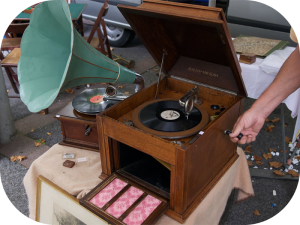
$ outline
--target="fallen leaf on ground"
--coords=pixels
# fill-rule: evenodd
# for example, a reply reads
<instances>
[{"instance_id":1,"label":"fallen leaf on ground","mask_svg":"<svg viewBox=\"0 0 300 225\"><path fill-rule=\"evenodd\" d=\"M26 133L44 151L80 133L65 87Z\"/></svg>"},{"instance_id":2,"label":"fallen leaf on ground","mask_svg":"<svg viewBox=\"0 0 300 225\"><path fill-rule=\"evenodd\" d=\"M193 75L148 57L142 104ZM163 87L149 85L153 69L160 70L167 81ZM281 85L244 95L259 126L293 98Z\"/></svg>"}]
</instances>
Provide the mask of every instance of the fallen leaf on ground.
<instances>
[{"instance_id":1,"label":"fallen leaf on ground","mask_svg":"<svg viewBox=\"0 0 300 225\"><path fill-rule=\"evenodd\" d=\"M285 175L282 171L278 170L274 170L273 172L278 176L285 176Z\"/></svg>"},{"instance_id":2,"label":"fallen leaf on ground","mask_svg":"<svg viewBox=\"0 0 300 225\"><path fill-rule=\"evenodd\" d=\"M253 166L253 165L252 161L247 160L248 166Z\"/></svg>"},{"instance_id":3,"label":"fallen leaf on ground","mask_svg":"<svg viewBox=\"0 0 300 225\"><path fill-rule=\"evenodd\" d=\"M73 91L71 88L64 90L68 93L73 94L74 90Z\"/></svg>"},{"instance_id":4,"label":"fallen leaf on ground","mask_svg":"<svg viewBox=\"0 0 300 225\"><path fill-rule=\"evenodd\" d=\"M251 145L248 145L245 149L244 151L250 153L252 153Z\"/></svg>"},{"instance_id":5,"label":"fallen leaf on ground","mask_svg":"<svg viewBox=\"0 0 300 225\"><path fill-rule=\"evenodd\" d=\"M276 127L274 125L270 125L271 129L272 128Z\"/></svg>"},{"instance_id":6,"label":"fallen leaf on ground","mask_svg":"<svg viewBox=\"0 0 300 225\"><path fill-rule=\"evenodd\" d=\"M265 122L269 122L270 121L267 117L265 120Z\"/></svg>"},{"instance_id":7,"label":"fallen leaf on ground","mask_svg":"<svg viewBox=\"0 0 300 225\"><path fill-rule=\"evenodd\" d=\"M269 148L269 151L271 152L275 152L277 151L271 148Z\"/></svg>"},{"instance_id":8,"label":"fallen leaf on ground","mask_svg":"<svg viewBox=\"0 0 300 225\"><path fill-rule=\"evenodd\" d=\"M46 133L48 134L46 135L51 136L51 133L49 132Z\"/></svg>"},{"instance_id":9,"label":"fallen leaf on ground","mask_svg":"<svg viewBox=\"0 0 300 225\"><path fill-rule=\"evenodd\" d=\"M122 85L118 86L118 88L123 88L124 86L125 85Z\"/></svg>"},{"instance_id":10,"label":"fallen leaf on ground","mask_svg":"<svg viewBox=\"0 0 300 225\"><path fill-rule=\"evenodd\" d=\"M256 161L256 164L258 165L262 165L264 164L260 161Z\"/></svg>"},{"instance_id":11,"label":"fallen leaf on ground","mask_svg":"<svg viewBox=\"0 0 300 225\"><path fill-rule=\"evenodd\" d=\"M283 164L276 161L271 161L273 162L269 162L271 168L272 167L278 168L282 166Z\"/></svg>"},{"instance_id":12,"label":"fallen leaf on ground","mask_svg":"<svg viewBox=\"0 0 300 225\"><path fill-rule=\"evenodd\" d=\"M45 111L43 110L39 112L41 113L39 114L45 115Z\"/></svg>"},{"instance_id":13,"label":"fallen leaf on ground","mask_svg":"<svg viewBox=\"0 0 300 225\"><path fill-rule=\"evenodd\" d=\"M299 173L298 173L293 170L289 170L288 173L289 174L293 176L294 177L299 177Z\"/></svg>"},{"instance_id":14,"label":"fallen leaf on ground","mask_svg":"<svg viewBox=\"0 0 300 225\"><path fill-rule=\"evenodd\" d=\"M293 140L292 139L286 136L285 138L285 142L288 143L289 143Z\"/></svg>"},{"instance_id":15,"label":"fallen leaf on ground","mask_svg":"<svg viewBox=\"0 0 300 225\"><path fill-rule=\"evenodd\" d=\"M283 153L283 150L279 151L282 153ZM288 153L288 150L286 150L286 153Z\"/></svg>"},{"instance_id":16,"label":"fallen leaf on ground","mask_svg":"<svg viewBox=\"0 0 300 225\"><path fill-rule=\"evenodd\" d=\"M115 49L111 47L110 46L110 50L113 51Z\"/></svg>"},{"instance_id":17,"label":"fallen leaf on ground","mask_svg":"<svg viewBox=\"0 0 300 225\"><path fill-rule=\"evenodd\" d=\"M257 156L254 156L255 161L261 161L261 157Z\"/></svg>"},{"instance_id":18,"label":"fallen leaf on ground","mask_svg":"<svg viewBox=\"0 0 300 225\"><path fill-rule=\"evenodd\" d=\"M33 129L30 131L33 132L35 130Z\"/></svg>"},{"instance_id":19,"label":"fallen leaf on ground","mask_svg":"<svg viewBox=\"0 0 300 225\"><path fill-rule=\"evenodd\" d=\"M300 160L300 156L296 156L295 159Z\"/></svg>"},{"instance_id":20,"label":"fallen leaf on ground","mask_svg":"<svg viewBox=\"0 0 300 225\"><path fill-rule=\"evenodd\" d=\"M265 129L267 131L272 132L272 127L268 125L267 126Z\"/></svg>"},{"instance_id":21,"label":"fallen leaf on ground","mask_svg":"<svg viewBox=\"0 0 300 225\"><path fill-rule=\"evenodd\" d=\"M42 138L43 139L39 139L34 142L35 146L37 147L43 144L45 144L45 140Z\"/></svg>"},{"instance_id":22,"label":"fallen leaf on ground","mask_svg":"<svg viewBox=\"0 0 300 225\"><path fill-rule=\"evenodd\" d=\"M280 118L276 118L272 120L269 120L274 123L277 122L281 121L280 120Z\"/></svg>"},{"instance_id":23,"label":"fallen leaf on ground","mask_svg":"<svg viewBox=\"0 0 300 225\"><path fill-rule=\"evenodd\" d=\"M7 90L7 94L8 93L11 91Z\"/></svg>"},{"instance_id":24,"label":"fallen leaf on ground","mask_svg":"<svg viewBox=\"0 0 300 225\"><path fill-rule=\"evenodd\" d=\"M262 155L264 156L263 157L267 160L268 159L272 159L272 154L270 153L266 153Z\"/></svg>"},{"instance_id":25,"label":"fallen leaf on ground","mask_svg":"<svg viewBox=\"0 0 300 225\"><path fill-rule=\"evenodd\" d=\"M158 71L158 69L153 69L154 71Z\"/></svg>"},{"instance_id":26,"label":"fallen leaf on ground","mask_svg":"<svg viewBox=\"0 0 300 225\"><path fill-rule=\"evenodd\" d=\"M28 158L25 156L13 156L9 159L13 162L17 160L22 161L22 160Z\"/></svg>"},{"instance_id":27,"label":"fallen leaf on ground","mask_svg":"<svg viewBox=\"0 0 300 225\"><path fill-rule=\"evenodd\" d=\"M260 214L258 210L256 208L254 211L254 215L260 216Z\"/></svg>"},{"instance_id":28,"label":"fallen leaf on ground","mask_svg":"<svg viewBox=\"0 0 300 225\"><path fill-rule=\"evenodd\" d=\"M129 92L125 92L125 94L129 94Z\"/></svg>"},{"instance_id":29,"label":"fallen leaf on ground","mask_svg":"<svg viewBox=\"0 0 300 225\"><path fill-rule=\"evenodd\" d=\"M289 125L285 124L285 128L286 127Z\"/></svg>"}]
</instances>

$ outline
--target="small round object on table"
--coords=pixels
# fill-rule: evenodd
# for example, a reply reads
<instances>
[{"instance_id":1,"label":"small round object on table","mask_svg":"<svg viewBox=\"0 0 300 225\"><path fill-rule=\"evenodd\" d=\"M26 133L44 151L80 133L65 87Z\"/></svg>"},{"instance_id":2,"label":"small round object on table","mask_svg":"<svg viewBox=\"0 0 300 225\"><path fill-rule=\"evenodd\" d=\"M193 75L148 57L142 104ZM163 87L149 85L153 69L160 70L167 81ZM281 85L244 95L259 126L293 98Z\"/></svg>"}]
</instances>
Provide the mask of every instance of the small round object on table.
<instances>
[{"instance_id":1,"label":"small round object on table","mask_svg":"<svg viewBox=\"0 0 300 225\"><path fill-rule=\"evenodd\" d=\"M211 105L210 108L214 110L216 110L220 109L220 106L218 105Z\"/></svg>"}]
</instances>

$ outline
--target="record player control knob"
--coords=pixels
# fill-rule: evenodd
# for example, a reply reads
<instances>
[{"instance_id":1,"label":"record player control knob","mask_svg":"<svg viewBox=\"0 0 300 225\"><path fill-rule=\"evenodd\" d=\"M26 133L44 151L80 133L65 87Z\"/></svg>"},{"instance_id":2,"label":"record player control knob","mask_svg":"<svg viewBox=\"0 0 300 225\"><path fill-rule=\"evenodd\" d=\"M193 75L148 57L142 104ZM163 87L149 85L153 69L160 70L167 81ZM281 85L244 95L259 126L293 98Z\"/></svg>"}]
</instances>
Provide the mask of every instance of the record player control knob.
<instances>
[{"instance_id":1,"label":"record player control knob","mask_svg":"<svg viewBox=\"0 0 300 225\"><path fill-rule=\"evenodd\" d=\"M229 130L225 130L224 133L224 134L228 135L232 133L233 132ZM241 139L243 136L243 135L241 132L237 137L240 141Z\"/></svg>"}]
</instances>

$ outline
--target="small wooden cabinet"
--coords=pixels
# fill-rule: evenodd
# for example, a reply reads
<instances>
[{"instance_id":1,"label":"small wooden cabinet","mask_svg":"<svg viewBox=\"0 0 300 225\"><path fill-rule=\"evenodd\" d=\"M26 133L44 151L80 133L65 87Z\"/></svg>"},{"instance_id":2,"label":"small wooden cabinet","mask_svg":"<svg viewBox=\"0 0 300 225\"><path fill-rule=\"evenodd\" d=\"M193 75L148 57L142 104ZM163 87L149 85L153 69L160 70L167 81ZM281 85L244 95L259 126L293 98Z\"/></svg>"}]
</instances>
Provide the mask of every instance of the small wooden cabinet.
<instances>
[{"instance_id":1,"label":"small wooden cabinet","mask_svg":"<svg viewBox=\"0 0 300 225\"><path fill-rule=\"evenodd\" d=\"M70 102L67 106L57 113L56 118L58 120L61 122L61 127L63 139L60 143L62 145L70 146L84 149L99 152L98 135L97 129L96 116L84 115L79 113L75 111L71 103Z\"/></svg>"}]
</instances>

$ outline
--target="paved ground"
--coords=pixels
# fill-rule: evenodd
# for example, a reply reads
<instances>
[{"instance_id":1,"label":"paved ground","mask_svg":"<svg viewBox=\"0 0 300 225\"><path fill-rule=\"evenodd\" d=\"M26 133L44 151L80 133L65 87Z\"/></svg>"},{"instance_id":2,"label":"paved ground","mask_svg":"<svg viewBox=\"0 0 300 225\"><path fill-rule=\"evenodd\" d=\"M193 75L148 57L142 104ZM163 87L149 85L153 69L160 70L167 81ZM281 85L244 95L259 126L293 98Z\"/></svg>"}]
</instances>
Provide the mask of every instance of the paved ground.
<instances>
[{"instance_id":1,"label":"paved ground","mask_svg":"<svg viewBox=\"0 0 300 225\"><path fill-rule=\"evenodd\" d=\"M60 125L54 118L55 114L74 98L77 94L83 91L84 87L82 87L71 94L64 92L59 95L54 104L50 106L48 115L34 114L29 112L24 104L18 99L9 99L18 133L10 143L0 146L0 167L2 183L5 191L9 198L19 211L28 217L27 198L22 183L23 178L32 161L49 149L53 145L57 143L61 140ZM234 204L230 210L225 224L251 224L260 222L268 219L274 216L284 208L290 200L296 189L298 182L293 180L284 180L261 178L252 177L255 197L238 204ZM151 58L150 55L138 39L137 37L127 48L114 48L113 53L136 61L136 67L132 69L140 73L145 79L147 85L157 79L155 68L156 64ZM276 150L281 150L281 135L280 124L276 123L272 133L263 130L258 137L256 142L252 144L253 153L248 155L253 155L262 156L262 154L268 152L268 148L273 148ZM291 119L289 110L285 108L286 132L286 136L291 137L294 129L295 119ZM20 163L12 162L8 158L13 155L26 155L28 158ZM39 147L34 147L34 140L42 138L46 139L46 144ZM269 160L262 159L263 165L257 166L263 171L265 167L269 171L270 166L268 164ZM278 108L268 117L272 119L280 117L280 112ZM252 106L253 100L247 98L245 101L244 110ZM134 86L130 85L126 85L123 89L132 92ZM13 92L7 79L5 74L7 88L12 94ZM257 209L262 216L255 216L252 212ZM273 157L277 161L282 161L282 152L279 157ZM92 28L89 26L85 26L86 33ZM278 196L273 196L273 190L276 190ZM47 135L47 132L51 132L51 136ZM276 206L272 207L273 202ZM245 148L247 145L240 147Z\"/></svg>"}]
</instances>

